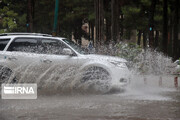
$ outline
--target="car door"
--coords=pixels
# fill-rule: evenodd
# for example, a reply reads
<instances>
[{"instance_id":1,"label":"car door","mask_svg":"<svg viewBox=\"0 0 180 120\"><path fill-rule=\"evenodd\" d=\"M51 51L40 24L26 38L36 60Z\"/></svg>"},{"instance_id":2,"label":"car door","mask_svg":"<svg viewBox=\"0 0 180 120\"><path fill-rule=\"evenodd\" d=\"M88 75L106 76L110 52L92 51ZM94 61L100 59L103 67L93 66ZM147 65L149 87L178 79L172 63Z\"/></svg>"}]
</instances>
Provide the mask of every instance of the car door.
<instances>
[{"instance_id":1,"label":"car door","mask_svg":"<svg viewBox=\"0 0 180 120\"><path fill-rule=\"evenodd\" d=\"M78 62L77 56L75 54L71 56L63 53L63 49L67 48L71 49L61 41L57 39L46 38L42 38L44 39L41 39L41 44L39 48L41 48L42 52L41 50L42 57L40 59L41 63L42 64L38 65L40 70L41 68L41 73L39 77L39 82L40 80L42 84L46 83L47 84L53 84L53 86L57 84L57 81L66 83L65 82L68 80L72 80L73 76L74 76L78 66L77 64Z\"/></svg>"},{"instance_id":2,"label":"car door","mask_svg":"<svg viewBox=\"0 0 180 120\"><path fill-rule=\"evenodd\" d=\"M9 68L13 70L14 76L18 81L19 82L34 82L36 78L35 78L31 69L38 64L39 64L40 56L41 55L37 54L38 50L38 43L39 43L37 38L29 37L20 37L16 38L12 41L7 50L8 51L5 51L3 55L4 55L5 61Z\"/></svg>"},{"instance_id":3,"label":"car door","mask_svg":"<svg viewBox=\"0 0 180 120\"><path fill-rule=\"evenodd\" d=\"M9 82L8 81L12 75L12 71L11 66L13 66L8 63L10 62L7 62L6 57L6 51L4 51L4 50L10 41L12 39L8 38L0 38L0 84L5 82Z\"/></svg>"}]
</instances>

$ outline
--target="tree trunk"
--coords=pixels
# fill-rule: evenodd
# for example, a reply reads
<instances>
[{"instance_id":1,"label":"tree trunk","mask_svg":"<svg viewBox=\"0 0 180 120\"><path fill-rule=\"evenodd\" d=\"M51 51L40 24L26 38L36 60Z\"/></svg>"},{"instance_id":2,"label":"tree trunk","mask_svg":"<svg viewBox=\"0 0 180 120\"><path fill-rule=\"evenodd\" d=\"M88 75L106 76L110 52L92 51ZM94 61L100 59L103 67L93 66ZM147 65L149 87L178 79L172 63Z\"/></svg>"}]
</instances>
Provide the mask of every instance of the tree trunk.
<instances>
[{"instance_id":1,"label":"tree trunk","mask_svg":"<svg viewBox=\"0 0 180 120\"><path fill-rule=\"evenodd\" d=\"M162 49L165 54L167 54L168 39L168 27L167 29L168 25L167 27L168 23L167 10L167 0L163 0L163 36L162 45Z\"/></svg>"},{"instance_id":2,"label":"tree trunk","mask_svg":"<svg viewBox=\"0 0 180 120\"><path fill-rule=\"evenodd\" d=\"M109 44L111 39L111 21L107 19L106 20L106 44Z\"/></svg>"},{"instance_id":3,"label":"tree trunk","mask_svg":"<svg viewBox=\"0 0 180 120\"><path fill-rule=\"evenodd\" d=\"M110 7L111 3L111 0L104 0L104 4L105 8L104 6L104 12L107 14L109 14L105 16L105 23L104 27L106 28L104 28L105 34L105 43L106 45L110 43L111 37L111 15L109 15L111 12L111 5Z\"/></svg>"},{"instance_id":4,"label":"tree trunk","mask_svg":"<svg viewBox=\"0 0 180 120\"><path fill-rule=\"evenodd\" d=\"M91 29L92 31L91 24L89 21L88 26L89 24L88 30L89 28L89 36L88 37L89 41L92 40L92 34L90 33L92 33Z\"/></svg>"},{"instance_id":5,"label":"tree trunk","mask_svg":"<svg viewBox=\"0 0 180 120\"><path fill-rule=\"evenodd\" d=\"M95 24L91 23L91 39L93 42L93 47L94 45L94 25Z\"/></svg>"},{"instance_id":6,"label":"tree trunk","mask_svg":"<svg viewBox=\"0 0 180 120\"><path fill-rule=\"evenodd\" d=\"M155 41L154 47L157 48L159 45L159 32L160 31L156 30Z\"/></svg>"},{"instance_id":7,"label":"tree trunk","mask_svg":"<svg viewBox=\"0 0 180 120\"><path fill-rule=\"evenodd\" d=\"M121 15L120 20L120 39L122 42L123 38L124 28L123 24L124 16L121 10L121 14L120 17Z\"/></svg>"},{"instance_id":8,"label":"tree trunk","mask_svg":"<svg viewBox=\"0 0 180 120\"><path fill-rule=\"evenodd\" d=\"M152 47L154 46L154 16L156 4L156 0L152 0L150 9L149 18L149 46Z\"/></svg>"},{"instance_id":9,"label":"tree trunk","mask_svg":"<svg viewBox=\"0 0 180 120\"><path fill-rule=\"evenodd\" d=\"M33 32L33 0L28 0L28 9L27 13L28 11L27 16L27 32Z\"/></svg>"},{"instance_id":10,"label":"tree trunk","mask_svg":"<svg viewBox=\"0 0 180 120\"><path fill-rule=\"evenodd\" d=\"M141 33L142 33L140 29L138 32L138 39L137 43L140 47L141 41Z\"/></svg>"},{"instance_id":11,"label":"tree trunk","mask_svg":"<svg viewBox=\"0 0 180 120\"><path fill-rule=\"evenodd\" d=\"M147 45L146 39L147 41L146 32L145 30L143 33L143 48L146 49Z\"/></svg>"},{"instance_id":12,"label":"tree trunk","mask_svg":"<svg viewBox=\"0 0 180 120\"><path fill-rule=\"evenodd\" d=\"M103 37L104 39L104 5L103 0L94 0L95 6L95 10L96 16L95 20L96 34L96 47L97 49L99 45L100 46L104 41Z\"/></svg>"},{"instance_id":13,"label":"tree trunk","mask_svg":"<svg viewBox=\"0 0 180 120\"><path fill-rule=\"evenodd\" d=\"M173 55L175 60L179 58L180 56L179 49L180 47L178 37L178 25L179 15L178 17L179 13L178 15L179 4L179 0L176 0L175 3L174 7L175 7L174 23L174 31L173 29L174 33L174 38L173 43L174 41L173 50Z\"/></svg>"},{"instance_id":14,"label":"tree trunk","mask_svg":"<svg viewBox=\"0 0 180 120\"><path fill-rule=\"evenodd\" d=\"M116 43L120 41L119 28L119 0L112 0L111 3L111 16L112 14L111 21L112 28L111 33L111 37L112 35L111 39Z\"/></svg>"},{"instance_id":15,"label":"tree trunk","mask_svg":"<svg viewBox=\"0 0 180 120\"><path fill-rule=\"evenodd\" d=\"M169 22L170 20L169 32L169 41L168 39L169 43L169 50L168 48L169 51L168 52L169 56L173 57L173 12L172 11L173 11L171 7L171 12L169 19L170 18Z\"/></svg>"}]
</instances>

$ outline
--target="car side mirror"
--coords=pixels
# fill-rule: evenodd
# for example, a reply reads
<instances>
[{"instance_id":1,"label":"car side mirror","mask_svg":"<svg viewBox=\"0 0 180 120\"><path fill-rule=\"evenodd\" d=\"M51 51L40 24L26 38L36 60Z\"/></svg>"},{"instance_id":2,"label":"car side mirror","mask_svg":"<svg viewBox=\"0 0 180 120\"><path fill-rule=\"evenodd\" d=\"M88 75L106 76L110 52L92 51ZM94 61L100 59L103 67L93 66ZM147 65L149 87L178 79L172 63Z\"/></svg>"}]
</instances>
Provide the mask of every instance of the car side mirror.
<instances>
[{"instance_id":1,"label":"car side mirror","mask_svg":"<svg viewBox=\"0 0 180 120\"><path fill-rule=\"evenodd\" d=\"M72 50L68 48L64 48L63 50L63 54L66 55L72 56L73 54Z\"/></svg>"}]
</instances>

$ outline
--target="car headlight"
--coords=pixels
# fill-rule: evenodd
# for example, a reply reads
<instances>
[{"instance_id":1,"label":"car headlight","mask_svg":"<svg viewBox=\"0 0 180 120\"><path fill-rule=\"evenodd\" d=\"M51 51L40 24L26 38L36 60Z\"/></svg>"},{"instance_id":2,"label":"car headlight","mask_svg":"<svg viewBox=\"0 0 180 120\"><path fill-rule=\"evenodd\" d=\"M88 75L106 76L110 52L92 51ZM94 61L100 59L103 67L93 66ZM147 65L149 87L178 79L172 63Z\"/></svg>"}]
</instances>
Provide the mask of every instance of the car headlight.
<instances>
[{"instance_id":1,"label":"car headlight","mask_svg":"<svg viewBox=\"0 0 180 120\"><path fill-rule=\"evenodd\" d=\"M117 61L110 61L110 63L118 67L125 68L127 67L125 63Z\"/></svg>"}]
</instances>

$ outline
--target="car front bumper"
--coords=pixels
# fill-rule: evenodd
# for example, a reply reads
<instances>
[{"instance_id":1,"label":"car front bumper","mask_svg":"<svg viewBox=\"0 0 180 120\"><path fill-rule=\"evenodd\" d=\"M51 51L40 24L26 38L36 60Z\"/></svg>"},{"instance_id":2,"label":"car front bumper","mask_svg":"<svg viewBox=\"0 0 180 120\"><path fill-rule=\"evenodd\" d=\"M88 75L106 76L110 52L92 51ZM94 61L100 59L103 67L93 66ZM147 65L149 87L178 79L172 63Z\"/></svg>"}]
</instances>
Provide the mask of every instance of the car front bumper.
<instances>
[{"instance_id":1,"label":"car front bumper","mask_svg":"<svg viewBox=\"0 0 180 120\"><path fill-rule=\"evenodd\" d=\"M111 67L111 73L112 81L112 85L111 83L112 88L123 88L127 86L130 82L131 78L131 73L126 66L126 68L117 67L113 67L112 69Z\"/></svg>"}]
</instances>

